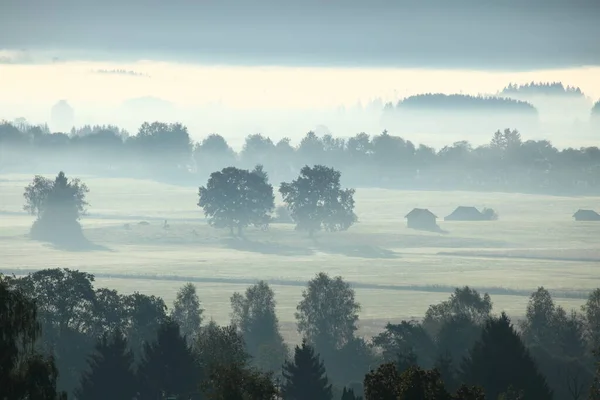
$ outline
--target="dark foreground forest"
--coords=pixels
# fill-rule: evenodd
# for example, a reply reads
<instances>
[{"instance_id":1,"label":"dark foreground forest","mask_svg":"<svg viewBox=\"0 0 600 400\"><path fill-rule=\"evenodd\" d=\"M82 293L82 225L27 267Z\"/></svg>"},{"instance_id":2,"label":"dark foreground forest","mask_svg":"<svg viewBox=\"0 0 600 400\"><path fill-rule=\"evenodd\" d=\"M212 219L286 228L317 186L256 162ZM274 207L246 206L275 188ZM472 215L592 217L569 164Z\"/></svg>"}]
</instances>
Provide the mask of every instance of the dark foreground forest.
<instances>
[{"instance_id":1,"label":"dark foreground forest","mask_svg":"<svg viewBox=\"0 0 600 400\"><path fill-rule=\"evenodd\" d=\"M78 270L48 269L18 277L0 276L0 399L9 399L183 399L366 399L370 400L403 399L600 399L600 372L594 350L600 347L600 288L591 293L582 309L568 311L555 305L549 292L541 287L530 296L524 319L516 324L498 310L494 312L491 297L468 287L457 288L445 302L431 305L422 319L388 324L382 332L370 339L356 336L360 306L352 288L342 278L320 273L307 284L295 314L302 343L292 348L280 336L274 293L264 280L231 297L231 323L224 327L204 318L201 297L192 283L182 285L171 308L160 298L136 293L127 295L94 286L94 276Z\"/></svg>"}]
</instances>

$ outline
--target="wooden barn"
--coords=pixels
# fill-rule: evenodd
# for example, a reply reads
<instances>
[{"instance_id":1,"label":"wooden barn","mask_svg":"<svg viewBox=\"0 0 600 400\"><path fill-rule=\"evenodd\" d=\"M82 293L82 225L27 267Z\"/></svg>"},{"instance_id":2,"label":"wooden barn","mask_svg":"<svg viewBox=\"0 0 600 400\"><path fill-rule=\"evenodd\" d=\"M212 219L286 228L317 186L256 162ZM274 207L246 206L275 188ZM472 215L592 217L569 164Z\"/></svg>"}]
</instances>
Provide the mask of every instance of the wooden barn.
<instances>
[{"instance_id":1,"label":"wooden barn","mask_svg":"<svg viewBox=\"0 0 600 400\"><path fill-rule=\"evenodd\" d=\"M437 216L427 209L415 208L404 217L407 219L407 226L408 228L424 230L440 230L436 222Z\"/></svg>"},{"instance_id":2,"label":"wooden barn","mask_svg":"<svg viewBox=\"0 0 600 400\"><path fill-rule=\"evenodd\" d=\"M463 206L459 206L449 215L444 218L445 221L482 221L486 219L486 216L477 209L478 208L473 207Z\"/></svg>"},{"instance_id":3,"label":"wooden barn","mask_svg":"<svg viewBox=\"0 0 600 400\"><path fill-rule=\"evenodd\" d=\"M574 217L576 221L600 221L600 214L593 210L586 210L580 209L573 215L573 219Z\"/></svg>"}]
</instances>

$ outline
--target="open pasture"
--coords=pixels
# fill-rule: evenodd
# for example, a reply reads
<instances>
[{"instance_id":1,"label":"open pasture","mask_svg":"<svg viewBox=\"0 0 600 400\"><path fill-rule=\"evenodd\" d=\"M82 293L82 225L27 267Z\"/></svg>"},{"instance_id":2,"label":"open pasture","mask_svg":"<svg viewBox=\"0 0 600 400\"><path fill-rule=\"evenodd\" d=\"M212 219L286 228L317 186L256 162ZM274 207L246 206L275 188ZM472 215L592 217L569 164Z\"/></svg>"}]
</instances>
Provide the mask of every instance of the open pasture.
<instances>
[{"instance_id":1,"label":"open pasture","mask_svg":"<svg viewBox=\"0 0 600 400\"><path fill-rule=\"evenodd\" d=\"M368 334L387 321L422 316L428 305L446 299L453 287L467 285L490 291L496 312L503 310L516 317L523 315L528 293L543 285L553 291L558 303L570 308L579 308L587 292L600 285L600 247L597 242L600 232L600 223L574 222L571 216L579 208L600 209L600 197L564 197L497 193L402 191L358 188L355 198L359 223L346 232L319 233L314 241L288 224L273 224L267 232L249 227L243 239L230 237L227 231L216 230L208 226L197 204L197 188L176 186L141 180L80 177L89 187L89 215L82 219L85 235L94 246L80 251L70 251L31 240L26 236L34 218L22 213L22 191L32 177L23 175L0 175L0 269L5 272L22 272L51 267L70 267L97 274L97 284L127 292L138 291L162 296L169 305L178 287L188 280L196 284L207 315L225 323L229 315L229 297L260 278L271 282L277 295L279 316L287 336L293 334L294 311L306 282L320 271L342 276L355 285L357 297L362 305L362 331ZM438 222L447 234L414 231L406 228L404 217L413 207L428 208L439 217ZM499 215L499 221L479 222L444 222L442 218L460 205L493 208ZM168 220L169 228L163 229L163 220Z\"/></svg>"}]
</instances>

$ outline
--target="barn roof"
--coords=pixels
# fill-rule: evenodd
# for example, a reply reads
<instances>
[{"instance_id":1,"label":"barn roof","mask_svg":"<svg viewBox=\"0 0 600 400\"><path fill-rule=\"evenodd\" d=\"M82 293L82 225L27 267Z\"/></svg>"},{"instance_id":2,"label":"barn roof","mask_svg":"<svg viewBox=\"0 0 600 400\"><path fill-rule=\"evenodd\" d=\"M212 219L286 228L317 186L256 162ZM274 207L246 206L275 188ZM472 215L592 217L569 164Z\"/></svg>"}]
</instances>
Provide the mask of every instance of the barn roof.
<instances>
[{"instance_id":1,"label":"barn roof","mask_svg":"<svg viewBox=\"0 0 600 400\"><path fill-rule=\"evenodd\" d=\"M433 217L433 218L437 218L437 216L427 209L415 208L413 210L408 213L405 217L405 218L416 217L423 215L429 215Z\"/></svg>"},{"instance_id":2,"label":"barn roof","mask_svg":"<svg viewBox=\"0 0 600 400\"><path fill-rule=\"evenodd\" d=\"M476 207L466 206L459 206L449 215L445 218L451 217L464 218L478 218L482 216L482 214Z\"/></svg>"},{"instance_id":3,"label":"barn roof","mask_svg":"<svg viewBox=\"0 0 600 400\"><path fill-rule=\"evenodd\" d=\"M600 218L600 214L593 210L581 209L579 209L573 216L573 217L578 218Z\"/></svg>"}]
</instances>

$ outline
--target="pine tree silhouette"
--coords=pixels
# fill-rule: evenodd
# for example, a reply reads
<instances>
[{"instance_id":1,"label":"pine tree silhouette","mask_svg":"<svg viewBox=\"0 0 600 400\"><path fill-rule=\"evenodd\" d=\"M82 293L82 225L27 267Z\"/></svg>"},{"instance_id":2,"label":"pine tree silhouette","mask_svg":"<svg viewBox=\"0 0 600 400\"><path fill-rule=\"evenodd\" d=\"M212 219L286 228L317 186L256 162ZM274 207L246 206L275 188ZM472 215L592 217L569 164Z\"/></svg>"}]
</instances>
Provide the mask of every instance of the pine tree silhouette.
<instances>
[{"instance_id":1,"label":"pine tree silhouette","mask_svg":"<svg viewBox=\"0 0 600 400\"><path fill-rule=\"evenodd\" d=\"M161 325L157 333L157 340L153 343L145 343L143 360L138 370L138 378L140 386L140 394L142 399L155 399L164 394L168 396L190 395L195 392L200 375L192 352L185 338L180 335L179 325L171 319Z\"/></svg>"},{"instance_id":2,"label":"pine tree silhouette","mask_svg":"<svg viewBox=\"0 0 600 400\"><path fill-rule=\"evenodd\" d=\"M124 400L129 400L133 398L136 393L136 383L134 373L132 369L133 363L133 354L128 348L127 341L121 332L118 330L112 335L104 334L95 347L95 353L90 356L88 362L90 370L83 373L80 386L75 392L77 400L103 400L107 399Z\"/></svg>"},{"instance_id":3,"label":"pine tree silhouette","mask_svg":"<svg viewBox=\"0 0 600 400\"><path fill-rule=\"evenodd\" d=\"M301 347L296 345L293 363L288 361L283 365L283 377L285 381L282 390L283 398L287 400L303 400L307 399L316 400L332 400L332 387L328 379L323 362L319 358L319 356L314 353L314 349L303 340Z\"/></svg>"},{"instance_id":4,"label":"pine tree silhouette","mask_svg":"<svg viewBox=\"0 0 600 400\"><path fill-rule=\"evenodd\" d=\"M515 330L506 314L502 313L500 317L488 320L483 329L481 337L470 352L469 356L464 359L461 366L462 372L462 381L468 384L474 384L483 387L487 398L495 399L512 385L515 390L523 390L524 398L539 399L552 399L553 395L544 377L538 370L537 366Z\"/></svg>"},{"instance_id":5,"label":"pine tree silhouette","mask_svg":"<svg viewBox=\"0 0 600 400\"><path fill-rule=\"evenodd\" d=\"M361 397L356 395L353 389L348 389L345 387L344 386L342 393L341 400L358 400L363 398Z\"/></svg>"}]
</instances>

